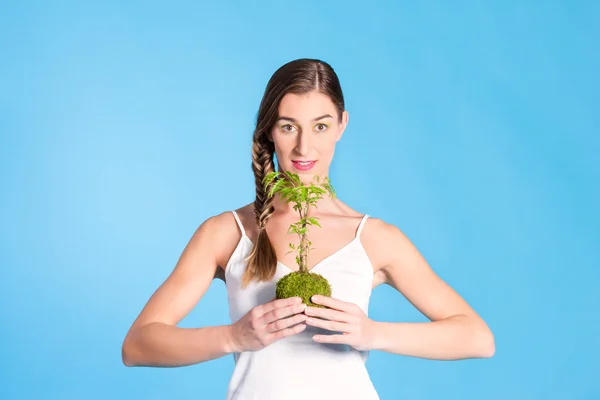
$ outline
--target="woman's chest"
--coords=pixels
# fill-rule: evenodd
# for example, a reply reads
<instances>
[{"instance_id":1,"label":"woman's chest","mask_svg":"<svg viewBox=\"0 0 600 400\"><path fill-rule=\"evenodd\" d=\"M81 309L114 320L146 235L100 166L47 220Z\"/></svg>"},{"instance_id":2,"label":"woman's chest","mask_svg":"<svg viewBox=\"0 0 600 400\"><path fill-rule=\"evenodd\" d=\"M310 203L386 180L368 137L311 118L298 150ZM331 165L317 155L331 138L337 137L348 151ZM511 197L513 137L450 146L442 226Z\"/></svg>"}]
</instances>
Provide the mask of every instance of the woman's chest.
<instances>
[{"instance_id":1,"label":"woman's chest","mask_svg":"<svg viewBox=\"0 0 600 400\"><path fill-rule=\"evenodd\" d=\"M328 280L332 289L331 297L357 305L367 314L373 281L373 271L367 255L350 247L327 258L313 267L311 272L319 274ZM254 307L272 301L275 296L276 285L278 280L293 271L288 267L279 261L274 277L270 281L264 282L254 281L244 288L241 287L241 279L244 269L244 264L234 265L227 277L227 286L230 315L233 322L239 319Z\"/></svg>"}]
</instances>

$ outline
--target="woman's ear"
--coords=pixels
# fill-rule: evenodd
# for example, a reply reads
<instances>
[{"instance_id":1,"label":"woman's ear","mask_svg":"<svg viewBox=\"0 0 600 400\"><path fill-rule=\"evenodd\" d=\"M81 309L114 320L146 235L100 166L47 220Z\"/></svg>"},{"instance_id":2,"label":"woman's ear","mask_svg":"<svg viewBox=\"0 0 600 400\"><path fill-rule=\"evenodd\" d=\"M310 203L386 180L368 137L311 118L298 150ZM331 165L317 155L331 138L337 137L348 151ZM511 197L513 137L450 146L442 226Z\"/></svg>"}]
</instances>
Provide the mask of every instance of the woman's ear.
<instances>
[{"instance_id":1,"label":"woman's ear","mask_svg":"<svg viewBox=\"0 0 600 400\"><path fill-rule=\"evenodd\" d=\"M345 111L347 110L343 111L341 120L338 126L339 126L339 133L336 141L339 141L341 138L347 126L349 119L349 115L347 111Z\"/></svg>"}]
</instances>

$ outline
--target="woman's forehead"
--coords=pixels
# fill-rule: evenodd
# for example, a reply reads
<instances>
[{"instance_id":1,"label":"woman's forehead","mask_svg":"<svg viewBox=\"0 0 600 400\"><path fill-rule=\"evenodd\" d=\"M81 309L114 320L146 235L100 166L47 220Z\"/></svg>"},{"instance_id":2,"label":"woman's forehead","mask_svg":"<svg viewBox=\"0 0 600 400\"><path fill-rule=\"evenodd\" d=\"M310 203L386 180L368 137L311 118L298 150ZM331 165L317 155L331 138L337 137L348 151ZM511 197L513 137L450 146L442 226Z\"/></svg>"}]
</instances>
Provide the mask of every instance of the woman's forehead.
<instances>
[{"instance_id":1,"label":"woman's forehead","mask_svg":"<svg viewBox=\"0 0 600 400\"><path fill-rule=\"evenodd\" d=\"M301 121L311 121L316 118L326 114L335 115L336 110L334 104L328 96L319 92L314 91L304 94L300 94L288 93L283 97L279 106L279 117L287 117Z\"/></svg>"}]
</instances>

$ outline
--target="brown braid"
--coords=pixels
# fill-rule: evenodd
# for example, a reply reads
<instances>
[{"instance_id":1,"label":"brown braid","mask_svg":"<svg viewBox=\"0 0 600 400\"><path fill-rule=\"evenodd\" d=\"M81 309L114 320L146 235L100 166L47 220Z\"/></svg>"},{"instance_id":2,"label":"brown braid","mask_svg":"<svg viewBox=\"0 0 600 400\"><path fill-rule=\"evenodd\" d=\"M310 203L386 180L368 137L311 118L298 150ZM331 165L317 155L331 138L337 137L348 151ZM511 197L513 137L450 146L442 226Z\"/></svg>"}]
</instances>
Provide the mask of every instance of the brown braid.
<instances>
[{"instance_id":1,"label":"brown braid","mask_svg":"<svg viewBox=\"0 0 600 400\"><path fill-rule=\"evenodd\" d=\"M277 257L266 231L266 224L268 219L272 214L274 210L273 205L273 198L268 198L263 183L264 177L270 172L274 171L273 155L274 153L274 146L272 142L268 140L266 135L258 132L254 137L252 149L252 168L255 176L256 194L256 198L254 204L254 211L257 224L259 228L259 232L251 253L248 258L248 266L242 278L242 287L246 286L254 279L261 281L270 280L275 275L277 264Z\"/></svg>"}]
</instances>

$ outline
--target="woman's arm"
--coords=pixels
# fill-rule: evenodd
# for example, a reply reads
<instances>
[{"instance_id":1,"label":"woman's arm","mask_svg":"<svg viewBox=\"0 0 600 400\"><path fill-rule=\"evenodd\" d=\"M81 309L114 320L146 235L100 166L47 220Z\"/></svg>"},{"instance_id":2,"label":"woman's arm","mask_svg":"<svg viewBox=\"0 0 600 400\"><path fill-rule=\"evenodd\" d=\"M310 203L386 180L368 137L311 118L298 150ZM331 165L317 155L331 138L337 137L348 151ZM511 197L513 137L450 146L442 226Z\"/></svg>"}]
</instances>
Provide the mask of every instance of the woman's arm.
<instances>
[{"instance_id":1,"label":"woman's arm","mask_svg":"<svg viewBox=\"0 0 600 400\"><path fill-rule=\"evenodd\" d=\"M395 288L432 322L421 323L401 322L376 322L376 327L373 348L393 353L416 357L443 360L452 360L470 358L487 358L493 356L495 349L493 334L481 317L470 307L462 297L439 277L435 273L409 239L398 228L374 218L365 227L363 238L365 248L371 250L373 264L379 266L384 273L388 284Z\"/></svg>"},{"instance_id":2,"label":"woman's arm","mask_svg":"<svg viewBox=\"0 0 600 400\"><path fill-rule=\"evenodd\" d=\"M197 328L181 328L160 322L152 322L133 331L126 340L122 352L124 365L129 366L175 367L191 365L222 357L232 352L231 335L231 325Z\"/></svg>"},{"instance_id":3,"label":"woman's arm","mask_svg":"<svg viewBox=\"0 0 600 400\"><path fill-rule=\"evenodd\" d=\"M231 213L224 213L208 219L198 228L185 248L176 266L170 275L151 297L131 327L124 340L122 347L122 359L125 366L149 366L172 367L190 365L221 357L232 352L231 325L199 328L180 328L176 326L193 308L200 300L210 285L217 272L218 265L223 265L234 250L239 235Z\"/></svg>"},{"instance_id":4,"label":"woman's arm","mask_svg":"<svg viewBox=\"0 0 600 400\"><path fill-rule=\"evenodd\" d=\"M439 360L455 360L473 358L488 358L493 356L495 349L491 332L474 318L466 315L454 315L436 321L419 323L391 322L376 322L376 339L372 347L375 350L380 350L392 353L415 357Z\"/></svg>"}]
</instances>

